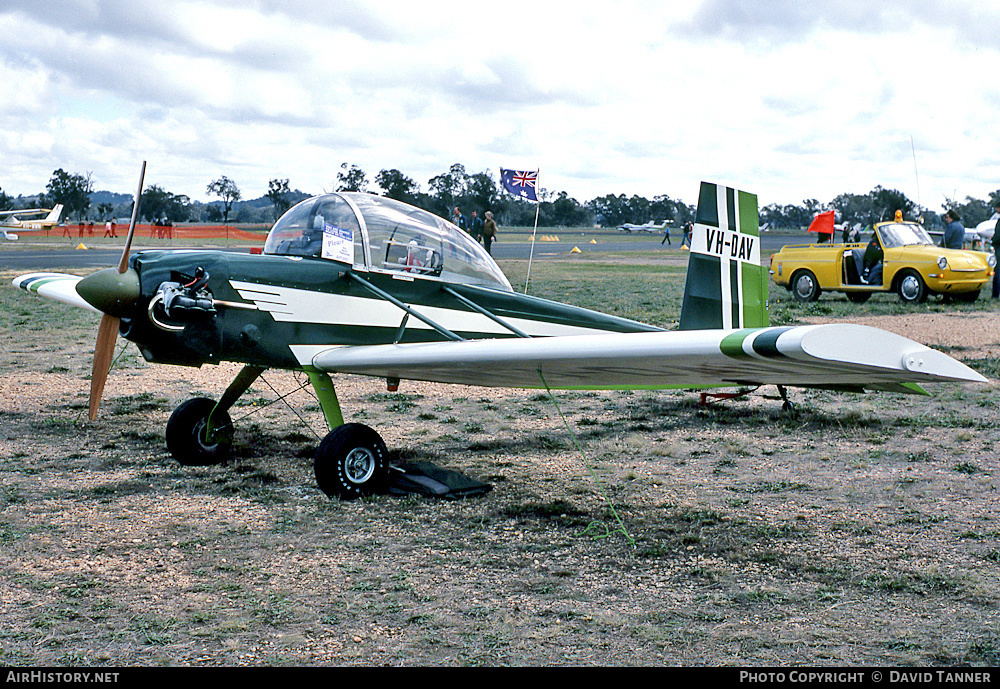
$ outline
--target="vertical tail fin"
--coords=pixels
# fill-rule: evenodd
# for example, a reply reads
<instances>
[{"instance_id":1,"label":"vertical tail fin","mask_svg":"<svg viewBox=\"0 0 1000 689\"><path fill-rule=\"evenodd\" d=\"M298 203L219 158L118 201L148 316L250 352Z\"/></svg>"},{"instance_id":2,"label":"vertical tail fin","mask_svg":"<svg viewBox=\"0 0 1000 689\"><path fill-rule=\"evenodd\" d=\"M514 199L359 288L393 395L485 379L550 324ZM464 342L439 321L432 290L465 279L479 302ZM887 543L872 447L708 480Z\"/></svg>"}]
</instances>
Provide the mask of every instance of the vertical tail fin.
<instances>
[{"instance_id":1,"label":"vertical tail fin","mask_svg":"<svg viewBox=\"0 0 1000 689\"><path fill-rule=\"evenodd\" d=\"M63 204L58 204L53 207L50 213L46 216L45 220L50 221L57 222L60 216L63 209Z\"/></svg>"},{"instance_id":2,"label":"vertical tail fin","mask_svg":"<svg viewBox=\"0 0 1000 689\"><path fill-rule=\"evenodd\" d=\"M694 226L679 328L683 330L710 329L734 329L769 326L767 305L768 285L766 268L761 265L758 227L759 215L756 195L702 181Z\"/></svg>"}]
</instances>

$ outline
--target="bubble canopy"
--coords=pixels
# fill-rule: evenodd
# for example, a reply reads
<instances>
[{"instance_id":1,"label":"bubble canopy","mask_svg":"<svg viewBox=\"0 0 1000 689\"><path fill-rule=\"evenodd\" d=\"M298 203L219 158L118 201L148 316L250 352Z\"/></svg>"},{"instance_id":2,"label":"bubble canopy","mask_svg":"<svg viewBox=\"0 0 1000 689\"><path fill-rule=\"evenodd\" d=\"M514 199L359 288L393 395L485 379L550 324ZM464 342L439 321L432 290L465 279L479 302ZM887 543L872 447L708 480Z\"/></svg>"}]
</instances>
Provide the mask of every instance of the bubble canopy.
<instances>
[{"instance_id":1,"label":"bubble canopy","mask_svg":"<svg viewBox=\"0 0 1000 689\"><path fill-rule=\"evenodd\" d=\"M296 205L280 218L269 233L264 249L265 254L313 257L345 263L360 271L385 272L452 282L483 285L512 292L511 285L490 255L469 235L453 224L433 214L398 201L365 193L339 192L310 198Z\"/></svg>"}]
</instances>

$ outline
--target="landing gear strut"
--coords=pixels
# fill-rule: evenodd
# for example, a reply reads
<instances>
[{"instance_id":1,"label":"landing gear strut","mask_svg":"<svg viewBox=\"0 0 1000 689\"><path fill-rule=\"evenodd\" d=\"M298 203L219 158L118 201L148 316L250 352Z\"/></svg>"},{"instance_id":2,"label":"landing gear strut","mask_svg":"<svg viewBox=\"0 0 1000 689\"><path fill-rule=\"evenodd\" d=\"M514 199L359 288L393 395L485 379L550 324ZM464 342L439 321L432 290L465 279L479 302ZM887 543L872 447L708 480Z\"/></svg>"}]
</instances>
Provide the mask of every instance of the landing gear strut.
<instances>
[{"instance_id":1,"label":"landing gear strut","mask_svg":"<svg viewBox=\"0 0 1000 689\"><path fill-rule=\"evenodd\" d=\"M796 410L794 404L788 399L787 395L787 391L785 387L781 385L777 385L777 389L783 401L782 408L783 411L789 413L794 413Z\"/></svg>"},{"instance_id":2,"label":"landing gear strut","mask_svg":"<svg viewBox=\"0 0 1000 689\"><path fill-rule=\"evenodd\" d=\"M333 384L328 374L307 367L306 372L313 386L327 422L331 430L322 441L315 456L314 466L317 482L321 490L329 496L348 500L386 491L389 476L388 451L382 438L371 427L355 423L345 424ZM166 438L168 448L177 461L186 466L219 464L228 459L235 431L228 410L266 369L248 365L242 369L217 403L210 399L201 397L188 400L177 407L167 424Z\"/></svg>"},{"instance_id":3,"label":"landing gear strut","mask_svg":"<svg viewBox=\"0 0 1000 689\"><path fill-rule=\"evenodd\" d=\"M177 407L168 421L165 434L168 449L178 462L186 466L221 464L229 458L234 432L234 428L228 411L235 402L266 369L247 365L240 372L217 403L211 399L201 397L188 400Z\"/></svg>"}]
</instances>

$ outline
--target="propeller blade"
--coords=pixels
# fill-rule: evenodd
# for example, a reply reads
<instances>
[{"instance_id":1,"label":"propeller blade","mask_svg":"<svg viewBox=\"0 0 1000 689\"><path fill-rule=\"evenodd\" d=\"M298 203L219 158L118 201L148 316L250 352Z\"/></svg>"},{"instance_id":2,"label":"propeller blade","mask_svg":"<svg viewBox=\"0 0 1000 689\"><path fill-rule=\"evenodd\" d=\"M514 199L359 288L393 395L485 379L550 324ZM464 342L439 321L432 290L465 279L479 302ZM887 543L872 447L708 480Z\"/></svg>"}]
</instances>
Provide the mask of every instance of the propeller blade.
<instances>
[{"instance_id":1,"label":"propeller blade","mask_svg":"<svg viewBox=\"0 0 1000 689\"><path fill-rule=\"evenodd\" d=\"M111 365L120 323L120 317L105 313L100 322L93 360L89 406L89 420L95 420ZM125 274L128 269L129 253L137 221L146 165L146 161L142 161L139 182L129 228L122 256L117 267L118 274ZM109 299L114 302L115 292ZM107 308L108 304L102 304Z\"/></svg>"},{"instance_id":2,"label":"propeller blade","mask_svg":"<svg viewBox=\"0 0 1000 689\"><path fill-rule=\"evenodd\" d=\"M133 238L137 220L146 166L146 161L142 161L139 182L129 228L122 256L118 266L118 272L123 273L126 271L128 262L130 247Z\"/></svg>"},{"instance_id":3,"label":"propeller blade","mask_svg":"<svg viewBox=\"0 0 1000 689\"><path fill-rule=\"evenodd\" d=\"M89 405L89 417L91 421L95 420L101 400L105 383L108 376L116 342L120 321L118 317L106 314L102 316L95 346L91 383L91 389Z\"/></svg>"}]
</instances>

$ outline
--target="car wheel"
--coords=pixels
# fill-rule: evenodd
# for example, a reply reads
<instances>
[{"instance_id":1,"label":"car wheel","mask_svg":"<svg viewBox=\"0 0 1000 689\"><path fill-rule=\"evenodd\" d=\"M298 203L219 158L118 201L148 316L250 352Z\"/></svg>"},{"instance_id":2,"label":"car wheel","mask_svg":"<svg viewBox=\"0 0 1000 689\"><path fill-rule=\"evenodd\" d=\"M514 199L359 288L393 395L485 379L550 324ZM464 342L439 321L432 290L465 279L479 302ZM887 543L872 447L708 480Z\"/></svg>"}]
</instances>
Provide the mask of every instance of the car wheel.
<instances>
[{"instance_id":1,"label":"car wheel","mask_svg":"<svg viewBox=\"0 0 1000 689\"><path fill-rule=\"evenodd\" d=\"M913 270L909 269L902 272L897 283L897 292L901 301L905 303L922 303L927 300L928 292L927 288L919 273Z\"/></svg>"},{"instance_id":2,"label":"car wheel","mask_svg":"<svg viewBox=\"0 0 1000 689\"><path fill-rule=\"evenodd\" d=\"M188 400L177 407L168 421L165 433L168 450L179 463L186 466L213 465L221 463L229 457L234 433L234 429L229 415L226 411L216 412L216 429L210 441L207 436L208 417L216 405L214 400L199 397Z\"/></svg>"},{"instance_id":3,"label":"car wheel","mask_svg":"<svg viewBox=\"0 0 1000 689\"><path fill-rule=\"evenodd\" d=\"M794 297L801 302L809 302L817 300L821 292L816 276L811 271L803 269L795 273L792 278L791 284Z\"/></svg>"},{"instance_id":4,"label":"car wheel","mask_svg":"<svg viewBox=\"0 0 1000 689\"><path fill-rule=\"evenodd\" d=\"M846 292L847 297L850 302L859 304L867 302L870 298L872 293L870 292Z\"/></svg>"},{"instance_id":5,"label":"car wheel","mask_svg":"<svg viewBox=\"0 0 1000 689\"><path fill-rule=\"evenodd\" d=\"M384 491L388 480L388 451L379 434L368 426L356 423L350 423L335 428L323 439L316 453L314 468L319 488L329 496L349 500Z\"/></svg>"}]
</instances>

